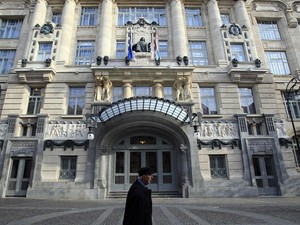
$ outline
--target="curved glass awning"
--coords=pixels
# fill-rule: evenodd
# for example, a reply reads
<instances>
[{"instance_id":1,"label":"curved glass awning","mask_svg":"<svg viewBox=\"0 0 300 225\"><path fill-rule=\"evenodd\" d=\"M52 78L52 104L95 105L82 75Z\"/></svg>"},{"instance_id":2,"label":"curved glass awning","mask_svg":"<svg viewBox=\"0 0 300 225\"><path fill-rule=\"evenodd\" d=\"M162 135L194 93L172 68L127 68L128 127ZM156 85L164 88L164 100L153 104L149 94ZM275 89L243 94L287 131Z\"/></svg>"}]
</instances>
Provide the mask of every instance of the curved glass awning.
<instances>
[{"instance_id":1,"label":"curved glass awning","mask_svg":"<svg viewBox=\"0 0 300 225\"><path fill-rule=\"evenodd\" d=\"M189 117L188 112L186 108L172 101L161 98L153 97L140 96L138 97L134 97L121 100L113 103L99 112L99 118L101 122L107 121L114 117L122 114L127 112L140 111L147 111L160 112L170 116L182 122L189 122Z\"/></svg>"}]
</instances>

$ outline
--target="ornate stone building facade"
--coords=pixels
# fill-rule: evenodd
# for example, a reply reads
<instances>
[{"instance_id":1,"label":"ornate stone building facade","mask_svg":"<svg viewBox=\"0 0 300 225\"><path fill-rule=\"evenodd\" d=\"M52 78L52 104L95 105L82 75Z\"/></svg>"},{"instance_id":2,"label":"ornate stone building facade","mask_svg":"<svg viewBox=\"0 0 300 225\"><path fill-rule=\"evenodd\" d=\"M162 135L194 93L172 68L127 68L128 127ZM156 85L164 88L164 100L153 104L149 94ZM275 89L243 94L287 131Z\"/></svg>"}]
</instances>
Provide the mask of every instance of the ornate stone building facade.
<instances>
[{"instance_id":1,"label":"ornate stone building facade","mask_svg":"<svg viewBox=\"0 0 300 225\"><path fill-rule=\"evenodd\" d=\"M300 194L300 158L297 143L300 126L300 106L297 96L300 55L300 4L296 1L207 0L203 1L183 0L158 1L88 0L5 0L0 2L0 81L1 87L0 110L0 191L1 197L18 196L39 198L99 199L124 196L141 166L150 166L155 172L151 188L157 196L206 197L225 197L270 195L291 196Z\"/></svg>"}]
</instances>

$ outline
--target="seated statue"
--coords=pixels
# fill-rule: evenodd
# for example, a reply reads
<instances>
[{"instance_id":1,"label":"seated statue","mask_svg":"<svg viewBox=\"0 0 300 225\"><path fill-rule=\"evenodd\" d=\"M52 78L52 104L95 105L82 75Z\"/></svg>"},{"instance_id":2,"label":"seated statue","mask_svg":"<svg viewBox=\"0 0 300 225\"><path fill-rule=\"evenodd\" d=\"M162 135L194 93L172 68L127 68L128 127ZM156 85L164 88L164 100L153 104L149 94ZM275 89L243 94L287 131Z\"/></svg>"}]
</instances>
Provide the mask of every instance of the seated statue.
<instances>
[{"instance_id":1,"label":"seated statue","mask_svg":"<svg viewBox=\"0 0 300 225\"><path fill-rule=\"evenodd\" d=\"M132 46L132 50L136 52L150 52L149 44L151 43L147 44L145 41L145 38L143 37L141 37L139 42L136 44L135 44Z\"/></svg>"}]
</instances>

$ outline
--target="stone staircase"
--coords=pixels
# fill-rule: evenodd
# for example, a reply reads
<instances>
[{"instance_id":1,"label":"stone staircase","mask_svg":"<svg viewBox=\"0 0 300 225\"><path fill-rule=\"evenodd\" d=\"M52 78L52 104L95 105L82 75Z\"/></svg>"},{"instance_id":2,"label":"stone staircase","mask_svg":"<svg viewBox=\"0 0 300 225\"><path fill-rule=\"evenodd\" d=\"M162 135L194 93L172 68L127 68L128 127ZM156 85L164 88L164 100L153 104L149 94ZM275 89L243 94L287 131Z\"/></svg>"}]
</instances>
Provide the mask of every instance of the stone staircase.
<instances>
[{"instance_id":1,"label":"stone staircase","mask_svg":"<svg viewBox=\"0 0 300 225\"><path fill-rule=\"evenodd\" d=\"M176 192L152 192L152 198L180 198L183 196L180 193ZM107 199L111 199L126 198L127 194L127 192L110 192L107 197Z\"/></svg>"}]
</instances>

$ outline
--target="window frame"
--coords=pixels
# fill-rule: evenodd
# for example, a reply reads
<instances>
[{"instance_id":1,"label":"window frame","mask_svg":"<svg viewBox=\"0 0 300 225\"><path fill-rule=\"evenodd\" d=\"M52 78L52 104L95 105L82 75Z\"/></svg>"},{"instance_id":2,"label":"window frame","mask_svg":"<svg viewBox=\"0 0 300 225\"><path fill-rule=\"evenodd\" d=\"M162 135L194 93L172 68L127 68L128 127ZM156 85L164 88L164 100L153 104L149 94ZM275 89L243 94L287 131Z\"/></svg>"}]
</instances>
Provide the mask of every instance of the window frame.
<instances>
[{"instance_id":1,"label":"window frame","mask_svg":"<svg viewBox=\"0 0 300 225\"><path fill-rule=\"evenodd\" d=\"M211 178L215 179L216 178L228 178L228 167L227 158L225 154L210 154L209 157L210 172ZM224 167L221 167L221 165L224 165ZM221 170L223 172L223 176L221 172ZM219 161L222 160L222 162ZM212 166L215 165L215 167Z\"/></svg>"},{"instance_id":2,"label":"window frame","mask_svg":"<svg viewBox=\"0 0 300 225\"><path fill-rule=\"evenodd\" d=\"M208 57L207 50L206 41L194 41L190 40L188 44L189 44L189 50L190 62L195 66L207 66L208 64ZM199 54L203 57L193 57L193 54ZM201 46L201 48L197 48L193 47L194 46L192 45L197 46L197 44ZM197 61L195 60L198 59ZM202 62L204 63L201 63Z\"/></svg>"},{"instance_id":3,"label":"window frame","mask_svg":"<svg viewBox=\"0 0 300 225\"><path fill-rule=\"evenodd\" d=\"M85 87L71 87L73 86L69 87L69 91L67 109L67 115L83 115L83 113L85 105ZM78 111L78 106L81 106L82 108L82 112ZM72 103L74 98L74 104L70 105L71 101ZM83 91L79 93L76 93L78 91ZM73 89L75 93L72 93L73 91ZM74 109L73 107L74 105ZM71 110L72 108L72 112ZM82 101L79 101L80 100Z\"/></svg>"},{"instance_id":4,"label":"window frame","mask_svg":"<svg viewBox=\"0 0 300 225\"><path fill-rule=\"evenodd\" d=\"M96 26L98 22L98 7L94 6L84 6L81 8L80 19L80 26ZM95 10L91 12L87 12L92 9Z\"/></svg>"},{"instance_id":5,"label":"window frame","mask_svg":"<svg viewBox=\"0 0 300 225\"><path fill-rule=\"evenodd\" d=\"M245 46L244 43L230 43L230 50L231 56L231 60L235 58L240 62L244 62L248 61L247 58L248 58L245 50ZM239 49L236 48L239 47Z\"/></svg>"},{"instance_id":6,"label":"window frame","mask_svg":"<svg viewBox=\"0 0 300 225\"><path fill-rule=\"evenodd\" d=\"M75 65L91 65L95 60L94 61L95 55L95 41L93 40L78 40L77 42L75 60Z\"/></svg>"},{"instance_id":7,"label":"window frame","mask_svg":"<svg viewBox=\"0 0 300 225\"><path fill-rule=\"evenodd\" d=\"M118 7L118 11L117 26L124 26L128 21L135 22L141 17L145 19L150 23L154 21L158 23L161 27L163 26L167 26L167 12L165 7ZM141 11L146 10L143 12Z\"/></svg>"},{"instance_id":8,"label":"window frame","mask_svg":"<svg viewBox=\"0 0 300 225\"><path fill-rule=\"evenodd\" d=\"M285 51L265 51L265 56L267 60L266 62L271 73L272 73L275 75L290 75L291 73L288 61L287 56ZM272 57L272 55L274 55L277 54L277 58Z\"/></svg>"},{"instance_id":9,"label":"window frame","mask_svg":"<svg viewBox=\"0 0 300 225\"><path fill-rule=\"evenodd\" d=\"M187 28L197 28L205 26L202 19L201 8L186 7L185 10L185 16L186 24Z\"/></svg>"},{"instance_id":10,"label":"window frame","mask_svg":"<svg viewBox=\"0 0 300 225\"><path fill-rule=\"evenodd\" d=\"M0 39L16 39L20 38L21 30L22 32L23 20L21 19L10 19L0 18L0 25L1 23L0 30ZM14 24L11 23L14 22Z\"/></svg>"},{"instance_id":11,"label":"window frame","mask_svg":"<svg viewBox=\"0 0 300 225\"><path fill-rule=\"evenodd\" d=\"M125 40L117 40L116 43L116 58L119 59L124 59L125 57L126 44Z\"/></svg>"},{"instance_id":12,"label":"window frame","mask_svg":"<svg viewBox=\"0 0 300 225\"><path fill-rule=\"evenodd\" d=\"M153 94L153 88L152 86L140 85L137 85L133 86L133 96L152 96ZM148 89L148 93L146 94L138 95L137 92L142 92L146 93L143 90L147 91L145 90ZM139 89L141 90L138 90Z\"/></svg>"},{"instance_id":13,"label":"window frame","mask_svg":"<svg viewBox=\"0 0 300 225\"><path fill-rule=\"evenodd\" d=\"M159 40L158 42L158 46L160 57L163 59L167 59L169 55L168 52L168 41L166 40Z\"/></svg>"},{"instance_id":14,"label":"window frame","mask_svg":"<svg viewBox=\"0 0 300 225\"><path fill-rule=\"evenodd\" d=\"M42 107L43 107L44 93L45 89L43 88L31 88L30 93L27 110L27 114L30 115L34 115L39 114ZM34 109L30 110L31 101L34 105L33 104L33 108ZM32 114L31 112L32 110Z\"/></svg>"},{"instance_id":15,"label":"window frame","mask_svg":"<svg viewBox=\"0 0 300 225\"><path fill-rule=\"evenodd\" d=\"M200 91L200 103L202 110L203 115L213 115L218 114L217 105L216 97L215 92L215 88L213 87L199 87ZM203 95L206 93L202 92L206 90L207 91L212 91L213 95ZM205 113L203 105L205 104L206 102L206 106L208 113ZM210 110L211 103L215 104L214 105L214 109L216 110Z\"/></svg>"},{"instance_id":16,"label":"window frame","mask_svg":"<svg viewBox=\"0 0 300 225\"><path fill-rule=\"evenodd\" d=\"M0 49L0 75L6 75L10 73L10 71L12 68L13 67L16 54L16 50L14 49Z\"/></svg>"},{"instance_id":17,"label":"window frame","mask_svg":"<svg viewBox=\"0 0 300 225\"><path fill-rule=\"evenodd\" d=\"M254 114L258 113L256 111L255 101L252 88L244 87L239 87L239 97L240 105L244 113L250 114ZM251 92L251 95L248 95L244 94L243 96L243 93L247 93L245 91L241 92L243 90L248 90L248 93ZM242 103L245 102L247 103L247 105ZM250 106L253 104L253 107Z\"/></svg>"},{"instance_id":18,"label":"window frame","mask_svg":"<svg viewBox=\"0 0 300 225\"><path fill-rule=\"evenodd\" d=\"M75 179L77 175L77 169L78 157L76 156L60 156L60 161L59 178L61 180L75 180ZM66 161L67 163L67 168L65 169L62 167L64 166L63 161ZM75 168L71 167L75 164ZM73 163L72 161L73 159ZM64 170L66 171L63 171Z\"/></svg>"},{"instance_id":19,"label":"window frame","mask_svg":"<svg viewBox=\"0 0 300 225\"><path fill-rule=\"evenodd\" d=\"M51 58L51 55L53 46L53 42L38 42L39 46L36 59L38 61L44 61L49 58Z\"/></svg>"},{"instance_id":20,"label":"window frame","mask_svg":"<svg viewBox=\"0 0 300 225\"><path fill-rule=\"evenodd\" d=\"M282 40L277 22L278 21L272 21L258 20L257 22L260 35L261 39L261 40L278 41Z\"/></svg>"}]
</instances>

